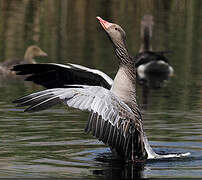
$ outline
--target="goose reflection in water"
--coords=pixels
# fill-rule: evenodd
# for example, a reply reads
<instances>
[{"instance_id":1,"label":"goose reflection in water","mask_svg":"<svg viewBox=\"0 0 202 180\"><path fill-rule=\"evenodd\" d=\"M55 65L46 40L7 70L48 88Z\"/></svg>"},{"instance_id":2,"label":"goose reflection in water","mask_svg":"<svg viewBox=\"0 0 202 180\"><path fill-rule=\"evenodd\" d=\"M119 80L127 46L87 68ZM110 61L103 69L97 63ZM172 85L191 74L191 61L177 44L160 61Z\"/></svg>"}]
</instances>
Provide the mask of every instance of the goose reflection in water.
<instances>
[{"instance_id":1,"label":"goose reflection in water","mask_svg":"<svg viewBox=\"0 0 202 180\"><path fill-rule=\"evenodd\" d=\"M148 109L149 100L149 96L150 92L152 89L157 90L161 88L166 87L170 78L169 74L167 73L148 73L144 74L146 75L144 79L137 79L138 84L140 84L141 88L142 100L141 105L142 103L142 107L144 110Z\"/></svg>"},{"instance_id":2,"label":"goose reflection in water","mask_svg":"<svg viewBox=\"0 0 202 180\"><path fill-rule=\"evenodd\" d=\"M142 164L116 164L121 162L116 162L109 164L109 166L108 168L104 167L104 169L97 170L93 170L93 174L96 175L104 177L106 179L110 178L117 179L131 179L142 178L145 176L143 175L144 169L144 165Z\"/></svg>"},{"instance_id":3,"label":"goose reflection in water","mask_svg":"<svg viewBox=\"0 0 202 180\"><path fill-rule=\"evenodd\" d=\"M130 163L126 163L121 160L122 159L117 159L117 157L115 157L110 153L103 153L98 156L94 159L98 162L101 162L101 168L99 169L93 170L93 173L94 175L103 177L106 179L112 178L115 179L129 179L144 178L145 163L144 162Z\"/></svg>"}]
</instances>

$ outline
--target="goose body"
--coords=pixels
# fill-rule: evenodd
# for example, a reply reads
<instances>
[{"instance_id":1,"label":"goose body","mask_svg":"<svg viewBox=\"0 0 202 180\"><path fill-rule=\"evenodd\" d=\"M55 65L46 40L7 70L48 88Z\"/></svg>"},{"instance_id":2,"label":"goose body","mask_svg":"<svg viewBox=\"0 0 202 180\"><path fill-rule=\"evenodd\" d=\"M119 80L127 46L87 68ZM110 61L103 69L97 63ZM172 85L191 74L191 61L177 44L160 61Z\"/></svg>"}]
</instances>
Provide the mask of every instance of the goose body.
<instances>
[{"instance_id":1,"label":"goose body","mask_svg":"<svg viewBox=\"0 0 202 180\"><path fill-rule=\"evenodd\" d=\"M55 104L62 103L70 107L77 108L81 110L85 110L90 112L89 118L85 129L86 133L90 132L101 141L110 147L113 152L126 161L132 161L134 162L151 158L161 157L153 151L149 144L143 129L143 120L136 101L136 76L135 65L132 58L129 56L125 41L125 32L120 26L106 21L99 17L97 18L110 39L113 45L115 53L119 62L119 69L115 77L114 81L105 74L99 71L95 71L91 69L76 65L78 69L73 68L74 65L46 64L42 64L41 69L39 68L40 64L24 65L15 66L13 70L18 72L17 74L25 75L32 74L27 80L33 81L51 89L44 90L21 98L13 102L21 106L30 106L24 111L33 112L43 110L49 108ZM85 79L83 84L73 84L79 81L74 81L68 84L69 80L66 81L64 76L61 82L56 76L52 83L48 84L44 83L45 79L40 81L36 78L40 78L42 68L49 76L52 68L55 74L60 73L58 77L62 77L61 73L63 72L63 76L67 73L66 69L70 70L74 69L70 75L76 76L86 70L89 76L100 79L105 83L85 85ZM59 81L58 87L54 86L57 82ZM172 155L176 157L178 155Z\"/></svg>"}]
</instances>

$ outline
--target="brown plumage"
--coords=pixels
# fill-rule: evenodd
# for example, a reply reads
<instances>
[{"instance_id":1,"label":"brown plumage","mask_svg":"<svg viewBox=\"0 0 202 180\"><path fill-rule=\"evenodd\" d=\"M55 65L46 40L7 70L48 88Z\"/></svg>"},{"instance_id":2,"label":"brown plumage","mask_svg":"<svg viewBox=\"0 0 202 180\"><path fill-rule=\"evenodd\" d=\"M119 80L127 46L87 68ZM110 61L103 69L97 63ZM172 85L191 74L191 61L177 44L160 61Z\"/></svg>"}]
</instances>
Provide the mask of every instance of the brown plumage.
<instances>
[{"instance_id":1,"label":"brown plumage","mask_svg":"<svg viewBox=\"0 0 202 180\"><path fill-rule=\"evenodd\" d=\"M46 53L37 46L36 45L33 45L29 46L26 50L24 55L24 59L15 59L7 60L1 63L0 64L0 75L6 76L9 75L13 75L15 74L13 70L12 72L11 70L15 65L24 64L35 64L36 62L34 58L38 56L47 56L47 53Z\"/></svg>"}]
</instances>

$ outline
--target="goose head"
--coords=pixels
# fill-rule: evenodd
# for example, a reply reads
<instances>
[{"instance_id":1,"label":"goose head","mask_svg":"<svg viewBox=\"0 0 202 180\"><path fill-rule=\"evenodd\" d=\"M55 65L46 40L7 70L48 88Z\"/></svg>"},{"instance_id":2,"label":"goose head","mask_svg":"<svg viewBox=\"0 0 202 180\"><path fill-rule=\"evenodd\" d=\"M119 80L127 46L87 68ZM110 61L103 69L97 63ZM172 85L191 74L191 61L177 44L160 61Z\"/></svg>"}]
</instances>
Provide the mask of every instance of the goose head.
<instances>
[{"instance_id":1,"label":"goose head","mask_svg":"<svg viewBox=\"0 0 202 180\"><path fill-rule=\"evenodd\" d=\"M109 37L110 39L116 47L121 45L122 46L126 46L126 34L124 30L118 25L113 23L108 22L100 17L97 17L97 18L99 21L101 25Z\"/></svg>"},{"instance_id":2,"label":"goose head","mask_svg":"<svg viewBox=\"0 0 202 180\"><path fill-rule=\"evenodd\" d=\"M32 45L28 47L26 51L24 56L24 60L28 61L30 63L36 63L34 59L35 57L40 56L48 56L47 53L42 50L38 46L34 45Z\"/></svg>"},{"instance_id":3,"label":"goose head","mask_svg":"<svg viewBox=\"0 0 202 180\"><path fill-rule=\"evenodd\" d=\"M122 26L116 25L118 24L108 22L100 17L96 17L103 28L107 34L109 38L113 44L115 51L115 52L118 57L120 61L120 63L124 63L125 64L130 59L129 56L126 44L126 35L125 31L120 27Z\"/></svg>"}]
</instances>

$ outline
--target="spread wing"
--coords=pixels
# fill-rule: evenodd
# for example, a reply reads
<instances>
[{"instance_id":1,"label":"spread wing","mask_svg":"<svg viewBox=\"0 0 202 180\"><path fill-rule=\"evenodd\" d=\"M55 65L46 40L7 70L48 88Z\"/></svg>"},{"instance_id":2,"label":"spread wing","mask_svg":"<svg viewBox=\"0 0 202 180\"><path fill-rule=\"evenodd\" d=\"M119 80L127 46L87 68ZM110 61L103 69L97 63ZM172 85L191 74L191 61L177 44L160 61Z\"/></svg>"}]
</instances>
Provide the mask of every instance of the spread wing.
<instances>
[{"instance_id":1,"label":"spread wing","mask_svg":"<svg viewBox=\"0 0 202 180\"><path fill-rule=\"evenodd\" d=\"M107 75L101 71L95 69L91 69L80 65L73 64L69 64L65 65L52 63L43 63L41 64L25 64L14 66L13 71L16 71L17 76L18 75L28 75L28 76L25 80L29 81L33 81L35 83L43 86L47 88L62 88L66 86L66 85L79 84L84 85L101 86L107 89L110 89L113 83L113 80Z\"/></svg>"},{"instance_id":2,"label":"spread wing","mask_svg":"<svg viewBox=\"0 0 202 180\"><path fill-rule=\"evenodd\" d=\"M141 119L138 114L139 113L135 114L129 107L110 91L102 87L94 86L75 85L73 86L69 86L69 88L60 88L50 89L39 92L26 96L14 101L14 103L18 103L18 106L29 106L25 111L33 112L43 110L48 108L54 105L59 103L63 103L70 107L77 108L81 110L86 110L91 112L86 128L86 132L90 132L100 140L107 144L111 147L117 149L126 157L130 153L132 141L131 130L133 129L141 134L142 132L142 123Z\"/></svg>"}]
</instances>

